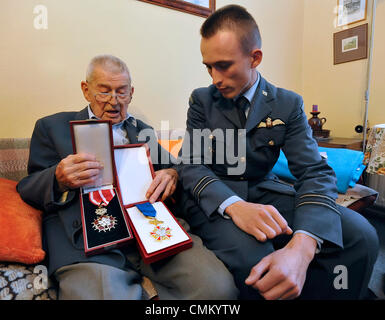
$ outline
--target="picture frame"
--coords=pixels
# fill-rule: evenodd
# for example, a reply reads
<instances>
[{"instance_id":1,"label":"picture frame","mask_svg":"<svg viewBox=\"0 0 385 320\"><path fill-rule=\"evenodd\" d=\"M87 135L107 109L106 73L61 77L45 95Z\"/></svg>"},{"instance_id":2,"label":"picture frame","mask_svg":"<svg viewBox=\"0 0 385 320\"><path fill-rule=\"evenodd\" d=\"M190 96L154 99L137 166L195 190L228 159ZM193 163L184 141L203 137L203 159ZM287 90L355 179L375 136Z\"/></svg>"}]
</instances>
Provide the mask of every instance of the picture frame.
<instances>
[{"instance_id":1,"label":"picture frame","mask_svg":"<svg viewBox=\"0 0 385 320\"><path fill-rule=\"evenodd\" d=\"M368 44L368 23L352 28L338 32L333 34L334 61L334 65L343 63L367 58Z\"/></svg>"},{"instance_id":2,"label":"picture frame","mask_svg":"<svg viewBox=\"0 0 385 320\"><path fill-rule=\"evenodd\" d=\"M180 11L184 12L203 17L207 17L215 11L215 0L138 0L140 1L149 3Z\"/></svg>"},{"instance_id":3,"label":"picture frame","mask_svg":"<svg viewBox=\"0 0 385 320\"><path fill-rule=\"evenodd\" d=\"M367 11L367 0L338 0L337 13L337 27L343 26L362 21L366 19Z\"/></svg>"}]
</instances>

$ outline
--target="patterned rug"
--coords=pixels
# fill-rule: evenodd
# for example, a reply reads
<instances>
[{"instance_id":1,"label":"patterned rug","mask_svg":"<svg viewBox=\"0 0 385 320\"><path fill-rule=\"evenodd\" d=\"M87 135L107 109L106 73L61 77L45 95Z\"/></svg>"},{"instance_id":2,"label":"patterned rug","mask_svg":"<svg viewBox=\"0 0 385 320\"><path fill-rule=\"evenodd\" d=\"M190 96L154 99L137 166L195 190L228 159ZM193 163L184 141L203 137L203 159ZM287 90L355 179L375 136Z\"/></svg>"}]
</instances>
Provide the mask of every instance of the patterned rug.
<instances>
[{"instance_id":1,"label":"patterned rug","mask_svg":"<svg viewBox=\"0 0 385 320\"><path fill-rule=\"evenodd\" d=\"M41 265L36 265L28 266L20 264L16 264L0 263L0 300L57 300L57 289L52 282L47 276L47 270L45 266Z\"/></svg>"}]
</instances>

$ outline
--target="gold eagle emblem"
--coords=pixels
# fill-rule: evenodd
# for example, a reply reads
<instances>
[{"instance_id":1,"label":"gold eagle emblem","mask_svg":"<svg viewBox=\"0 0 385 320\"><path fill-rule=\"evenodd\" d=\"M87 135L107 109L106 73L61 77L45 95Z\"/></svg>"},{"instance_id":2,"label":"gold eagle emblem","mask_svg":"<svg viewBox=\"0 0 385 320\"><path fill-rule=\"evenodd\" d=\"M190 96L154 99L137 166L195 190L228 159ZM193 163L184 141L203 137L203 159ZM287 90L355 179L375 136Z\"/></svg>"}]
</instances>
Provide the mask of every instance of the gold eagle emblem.
<instances>
[{"instance_id":1,"label":"gold eagle emblem","mask_svg":"<svg viewBox=\"0 0 385 320\"><path fill-rule=\"evenodd\" d=\"M275 119L273 120L269 117L267 117L265 122L261 121L258 126L257 128L272 128L273 126L280 125L285 125L285 123L280 119Z\"/></svg>"}]
</instances>

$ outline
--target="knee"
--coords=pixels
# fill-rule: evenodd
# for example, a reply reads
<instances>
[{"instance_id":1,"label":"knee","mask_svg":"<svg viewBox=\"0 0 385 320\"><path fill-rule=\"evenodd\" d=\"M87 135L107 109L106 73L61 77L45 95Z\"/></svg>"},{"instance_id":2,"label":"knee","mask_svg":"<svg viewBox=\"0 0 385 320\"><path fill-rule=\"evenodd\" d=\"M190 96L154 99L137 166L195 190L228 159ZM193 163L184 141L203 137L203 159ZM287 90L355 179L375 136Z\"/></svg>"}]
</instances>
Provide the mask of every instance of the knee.
<instances>
[{"instance_id":1,"label":"knee","mask_svg":"<svg viewBox=\"0 0 385 320\"><path fill-rule=\"evenodd\" d=\"M364 218L363 218L365 222L360 225L361 236L360 239L360 246L362 251L366 252L368 257L372 263L373 264L375 263L379 250L379 240L376 229Z\"/></svg>"},{"instance_id":2,"label":"knee","mask_svg":"<svg viewBox=\"0 0 385 320\"><path fill-rule=\"evenodd\" d=\"M173 267L178 266L178 271L177 275L173 280L180 291L178 295L183 299L228 300L238 299L238 290L234 282L233 276L222 261L218 259L215 254L203 246L201 240L194 235L191 235L194 240L194 246L190 249L182 252L173 258Z\"/></svg>"},{"instance_id":3,"label":"knee","mask_svg":"<svg viewBox=\"0 0 385 320\"><path fill-rule=\"evenodd\" d=\"M202 270L200 281L195 284L199 286L199 288L196 292L200 292L199 299L212 300L233 300L238 299L239 292L235 284L234 279L230 272L223 265L223 268L219 268L208 270Z\"/></svg>"},{"instance_id":4,"label":"knee","mask_svg":"<svg viewBox=\"0 0 385 320\"><path fill-rule=\"evenodd\" d=\"M353 218L350 226L351 228L350 233L353 237L352 246L357 255L361 255L362 258L367 257L369 263L374 264L376 260L378 254L379 248L379 240L376 229L372 226L368 220L361 215L353 211L349 210L348 214L355 217L354 221Z\"/></svg>"}]
</instances>

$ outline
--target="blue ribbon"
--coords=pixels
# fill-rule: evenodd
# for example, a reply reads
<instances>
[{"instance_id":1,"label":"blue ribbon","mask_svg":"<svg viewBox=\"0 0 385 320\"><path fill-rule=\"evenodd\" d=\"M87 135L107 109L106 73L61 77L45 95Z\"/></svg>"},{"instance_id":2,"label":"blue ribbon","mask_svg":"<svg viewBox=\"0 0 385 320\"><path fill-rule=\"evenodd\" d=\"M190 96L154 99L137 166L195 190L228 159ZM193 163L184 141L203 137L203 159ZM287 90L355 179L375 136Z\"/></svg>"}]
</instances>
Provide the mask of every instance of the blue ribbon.
<instances>
[{"instance_id":1,"label":"blue ribbon","mask_svg":"<svg viewBox=\"0 0 385 320\"><path fill-rule=\"evenodd\" d=\"M152 204L148 202L140 204L138 204L135 205L145 216L156 217L156 211Z\"/></svg>"}]
</instances>

